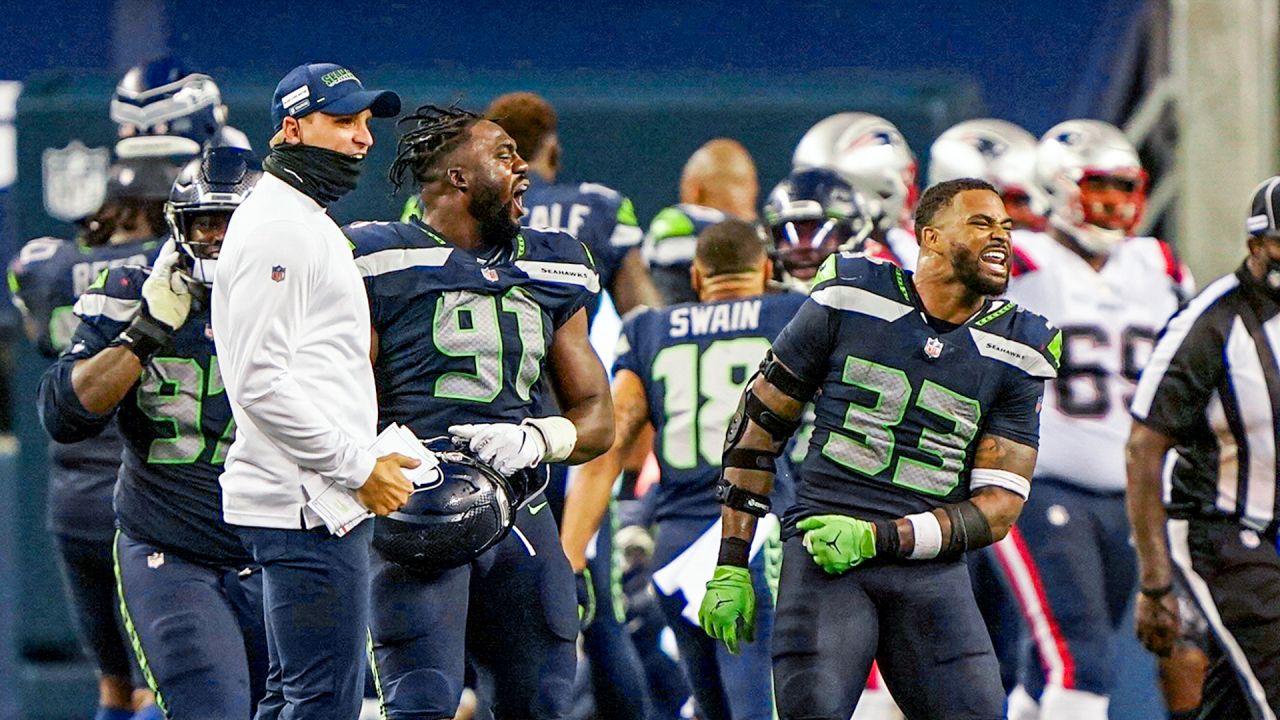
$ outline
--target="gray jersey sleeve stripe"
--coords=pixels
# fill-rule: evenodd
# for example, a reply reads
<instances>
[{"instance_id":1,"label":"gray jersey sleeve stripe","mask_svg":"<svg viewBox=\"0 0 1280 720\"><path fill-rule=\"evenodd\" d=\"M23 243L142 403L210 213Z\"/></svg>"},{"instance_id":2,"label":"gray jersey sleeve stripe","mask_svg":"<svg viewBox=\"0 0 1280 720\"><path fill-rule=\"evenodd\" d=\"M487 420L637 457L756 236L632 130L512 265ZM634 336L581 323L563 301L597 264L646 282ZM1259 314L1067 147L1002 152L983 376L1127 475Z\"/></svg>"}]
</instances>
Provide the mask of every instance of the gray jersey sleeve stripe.
<instances>
[{"instance_id":1,"label":"gray jersey sleeve stripe","mask_svg":"<svg viewBox=\"0 0 1280 720\"><path fill-rule=\"evenodd\" d=\"M1052 363L1037 349L1029 345L1008 338L971 327L969 332L979 352L983 356L998 360L1023 370L1033 377L1047 379L1057 377L1057 372Z\"/></svg>"},{"instance_id":2,"label":"gray jersey sleeve stripe","mask_svg":"<svg viewBox=\"0 0 1280 720\"><path fill-rule=\"evenodd\" d=\"M831 285L811 294L811 299L821 305L839 310L855 312L892 322L913 311L912 306L886 298L861 288L841 285Z\"/></svg>"},{"instance_id":3,"label":"gray jersey sleeve stripe","mask_svg":"<svg viewBox=\"0 0 1280 720\"><path fill-rule=\"evenodd\" d=\"M1232 273L1211 284L1184 309L1170 320L1140 377L1130 408L1133 415L1142 421L1149 415L1158 388L1179 348L1201 316L1221 298L1239 286L1239 279Z\"/></svg>"},{"instance_id":4,"label":"gray jersey sleeve stripe","mask_svg":"<svg viewBox=\"0 0 1280 720\"><path fill-rule=\"evenodd\" d=\"M363 277L373 277L414 267L439 267L444 265L453 250L449 248L399 248L375 252L355 259L355 263Z\"/></svg>"},{"instance_id":5,"label":"gray jersey sleeve stripe","mask_svg":"<svg viewBox=\"0 0 1280 720\"><path fill-rule=\"evenodd\" d=\"M117 322L130 322L141 308L141 299L122 299L96 293L82 295L77 301L74 307L74 314L86 318L104 317Z\"/></svg>"}]
</instances>

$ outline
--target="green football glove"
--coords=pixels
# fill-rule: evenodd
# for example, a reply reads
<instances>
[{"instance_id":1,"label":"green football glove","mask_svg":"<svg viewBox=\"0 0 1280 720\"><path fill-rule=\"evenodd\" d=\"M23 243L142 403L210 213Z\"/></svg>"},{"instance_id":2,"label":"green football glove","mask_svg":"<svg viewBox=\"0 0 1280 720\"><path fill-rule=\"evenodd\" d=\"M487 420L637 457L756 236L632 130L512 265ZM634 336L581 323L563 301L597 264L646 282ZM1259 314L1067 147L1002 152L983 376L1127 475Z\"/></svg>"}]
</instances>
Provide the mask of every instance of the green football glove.
<instances>
[{"instance_id":1,"label":"green football glove","mask_svg":"<svg viewBox=\"0 0 1280 720\"><path fill-rule=\"evenodd\" d=\"M820 515L806 518L798 522L796 527L805 533L803 543L818 565L827 573L840 574L875 556L876 550L874 529L870 522L841 515Z\"/></svg>"},{"instance_id":2,"label":"green football glove","mask_svg":"<svg viewBox=\"0 0 1280 720\"><path fill-rule=\"evenodd\" d=\"M731 653L738 655L741 641L754 642L755 597L748 568L729 565L716 566L699 611L699 621L701 626L710 637L724 642Z\"/></svg>"}]
</instances>

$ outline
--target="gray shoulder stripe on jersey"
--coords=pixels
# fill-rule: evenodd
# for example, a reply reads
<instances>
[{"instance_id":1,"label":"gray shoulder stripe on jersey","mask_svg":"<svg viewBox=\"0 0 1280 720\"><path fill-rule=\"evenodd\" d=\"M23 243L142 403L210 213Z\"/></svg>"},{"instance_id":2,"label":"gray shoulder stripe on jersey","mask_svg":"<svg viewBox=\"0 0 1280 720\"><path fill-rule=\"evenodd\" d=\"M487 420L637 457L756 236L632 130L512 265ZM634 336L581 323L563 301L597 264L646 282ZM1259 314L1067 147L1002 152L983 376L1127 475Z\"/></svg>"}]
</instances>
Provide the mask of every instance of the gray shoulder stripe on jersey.
<instances>
[{"instance_id":1,"label":"gray shoulder stripe on jersey","mask_svg":"<svg viewBox=\"0 0 1280 720\"><path fill-rule=\"evenodd\" d=\"M998 360L1018 368L1037 378L1053 378L1057 376L1057 371L1049 360L1038 350L1027 344L971 327L969 332L979 352L983 356Z\"/></svg>"},{"instance_id":2,"label":"gray shoulder stripe on jersey","mask_svg":"<svg viewBox=\"0 0 1280 720\"><path fill-rule=\"evenodd\" d=\"M128 299L114 298L103 294L96 293L82 295L77 301L74 307L74 314L87 318L102 317L119 322L127 322L132 320L141 307L141 299Z\"/></svg>"},{"instance_id":3,"label":"gray shoulder stripe on jersey","mask_svg":"<svg viewBox=\"0 0 1280 720\"><path fill-rule=\"evenodd\" d=\"M1239 286L1239 280L1234 273L1225 276L1212 283L1180 312L1170 320L1141 374L1129 408L1137 418L1144 419L1148 416L1159 385L1168 369L1174 356L1199 318L1221 298Z\"/></svg>"},{"instance_id":4,"label":"gray shoulder stripe on jersey","mask_svg":"<svg viewBox=\"0 0 1280 720\"><path fill-rule=\"evenodd\" d=\"M835 309L860 313L890 322L895 321L914 310L912 306L895 301L861 288L842 285L831 285L809 295L811 299L821 305Z\"/></svg>"},{"instance_id":5,"label":"gray shoulder stripe on jersey","mask_svg":"<svg viewBox=\"0 0 1280 720\"><path fill-rule=\"evenodd\" d=\"M651 265L667 266L691 263L696 252L696 236L690 235L674 236L647 239L643 251L646 261Z\"/></svg>"},{"instance_id":6,"label":"gray shoulder stripe on jersey","mask_svg":"<svg viewBox=\"0 0 1280 720\"><path fill-rule=\"evenodd\" d=\"M599 276L592 270L583 264L541 261L521 260L514 262L515 266L532 279L558 283L578 285L596 293L600 291Z\"/></svg>"},{"instance_id":7,"label":"gray shoulder stripe on jersey","mask_svg":"<svg viewBox=\"0 0 1280 720\"><path fill-rule=\"evenodd\" d=\"M444 265L453 251L452 248L432 247L434 248L399 248L379 251L355 258L355 263L363 277L373 277L415 267L439 267Z\"/></svg>"},{"instance_id":8,"label":"gray shoulder stripe on jersey","mask_svg":"<svg viewBox=\"0 0 1280 720\"><path fill-rule=\"evenodd\" d=\"M644 233L639 227L631 225L617 224L609 240L611 245L617 247L631 247L640 243L643 237Z\"/></svg>"}]
</instances>

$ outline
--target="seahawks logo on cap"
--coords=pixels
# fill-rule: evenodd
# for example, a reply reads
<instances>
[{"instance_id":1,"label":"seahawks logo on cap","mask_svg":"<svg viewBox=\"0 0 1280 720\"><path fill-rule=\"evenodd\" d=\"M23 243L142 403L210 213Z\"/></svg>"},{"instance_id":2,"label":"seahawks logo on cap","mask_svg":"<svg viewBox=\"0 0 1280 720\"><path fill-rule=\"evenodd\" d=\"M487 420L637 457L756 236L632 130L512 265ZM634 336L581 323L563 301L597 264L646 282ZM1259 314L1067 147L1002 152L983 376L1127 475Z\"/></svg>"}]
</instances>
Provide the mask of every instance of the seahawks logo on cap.
<instances>
[{"instance_id":1,"label":"seahawks logo on cap","mask_svg":"<svg viewBox=\"0 0 1280 720\"><path fill-rule=\"evenodd\" d=\"M342 82L347 81L358 81L354 74L344 68L339 68L323 75L320 79L328 87L333 87Z\"/></svg>"}]
</instances>

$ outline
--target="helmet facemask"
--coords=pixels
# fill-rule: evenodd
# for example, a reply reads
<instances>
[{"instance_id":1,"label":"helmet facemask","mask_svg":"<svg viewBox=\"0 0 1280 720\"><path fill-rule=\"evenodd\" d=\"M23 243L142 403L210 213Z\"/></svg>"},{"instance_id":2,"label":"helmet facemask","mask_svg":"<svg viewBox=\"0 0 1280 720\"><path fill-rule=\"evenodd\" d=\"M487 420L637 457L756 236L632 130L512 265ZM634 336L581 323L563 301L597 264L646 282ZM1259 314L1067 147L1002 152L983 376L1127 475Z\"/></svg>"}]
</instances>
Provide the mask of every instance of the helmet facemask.
<instances>
[{"instance_id":1,"label":"helmet facemask","mask_svg":"<svg viewBox=\"0 0 1280 720\"><path fill-rule=\"evenodd\" d=\"M166 219L175 242L181 251L192 278L208 286L212 286L216 262L234 206L200 205L180 208L169 202L166 206Z\"/></svg>"}]
</instances>

